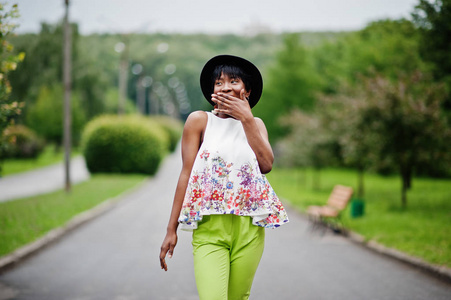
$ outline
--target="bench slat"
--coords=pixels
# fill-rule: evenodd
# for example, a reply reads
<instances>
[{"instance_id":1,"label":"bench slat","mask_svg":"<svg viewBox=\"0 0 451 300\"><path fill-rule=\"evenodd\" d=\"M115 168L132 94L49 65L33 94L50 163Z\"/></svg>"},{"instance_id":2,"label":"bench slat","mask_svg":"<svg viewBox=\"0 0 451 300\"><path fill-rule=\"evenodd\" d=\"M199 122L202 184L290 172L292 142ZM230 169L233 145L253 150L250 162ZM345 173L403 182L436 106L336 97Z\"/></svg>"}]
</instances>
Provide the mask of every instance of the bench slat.
<instances>
[{"instance_id":1,"label":"bench slat","mask_svg":"<svg viewBox=\"0 0 451 300\"><path fill-rule=\"evenodd\" d=\"M337 217L341 211L345 209L351 198L353 193L353 188L341 185L335 185L329 197L326 205L322 206L310 206L307 211L308 214L317 216L328 217Z\"/></svg>"}]
</instances>

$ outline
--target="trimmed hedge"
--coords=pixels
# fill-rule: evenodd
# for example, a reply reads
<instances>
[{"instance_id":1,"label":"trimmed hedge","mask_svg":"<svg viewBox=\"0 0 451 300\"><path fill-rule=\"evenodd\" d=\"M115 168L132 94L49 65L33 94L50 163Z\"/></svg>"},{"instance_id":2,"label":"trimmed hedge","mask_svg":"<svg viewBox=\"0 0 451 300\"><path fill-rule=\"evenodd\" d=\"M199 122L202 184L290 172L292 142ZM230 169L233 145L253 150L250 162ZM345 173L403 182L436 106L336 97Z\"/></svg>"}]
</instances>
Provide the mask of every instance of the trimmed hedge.
<instances>
[{"instance_id":1,"label":"trimmed hedge","mask_svg":"<svg viewBox=\"0 0 451 300\"><path fill-rule=\"evenodd\" d=\"M14 125L7 127L4 131L3 138L5 142L5 146L4 157L11 158L35 158L43 151L44 147L44 141L40 138L37 135L34 131L27 127L23 125Z\"/></svg>"},{"instance_id":2,"label":"trimmed hedge","mask_svg":"<svg viewBox=\"0 0 451 300\"><path fill-rule=\"evenodd\" d=\"M165 130L156 122L148 118L135 115L124 116L110 115L105 115L97 118L88 123L82 135L82 149L86 162L88 170L92 173L142 173L151 175L155 174L161 161L168 151L169 147L169 137Z\"/></svg>"},{"instance_id":3,"label":"trimmed hedge","mask_svg":"<svg viewBox=\"0 0 451 300\"><path fill-rule=\"evenodd\" d=\"M152 116L151 119L157 122L165 129L169 136L169 149L172 153L174 151L181 137L183 130L183 124L180 120L167 116L160 115L158 116Z\"/></svg>"}]
</instances>

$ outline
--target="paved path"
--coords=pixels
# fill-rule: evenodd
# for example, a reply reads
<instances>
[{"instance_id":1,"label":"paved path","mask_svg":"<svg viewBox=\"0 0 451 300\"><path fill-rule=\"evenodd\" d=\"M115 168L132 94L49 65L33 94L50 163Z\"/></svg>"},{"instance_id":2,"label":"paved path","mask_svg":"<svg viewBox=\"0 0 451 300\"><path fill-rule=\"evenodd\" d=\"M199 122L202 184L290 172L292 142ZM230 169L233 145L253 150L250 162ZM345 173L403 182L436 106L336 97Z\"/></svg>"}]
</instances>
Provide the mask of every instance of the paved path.
<instances>
[{"instance_id":1,"label":"paved path","mask_svg":"<svg viewBox=\"0 0 451 300\"><path fill-rule=\"evenodd\" d=\"M7 201L30 196L52 192L64 188L64 163L60 163L28 172L2 177L0 179L0 202ZM72 183L77 183L85 180L89 178L89 173L86 167L84 159L82 156L77 156L71 160L71 179Z\"/></svg>"},{"instance_id":2,"label":"paved path","mask_svg":"<svg viewBox=\"0 0 451 300\"><path fill-rule=\"evenodd\" d=\"M179 232L179 242L173 258L169 260L169 272L160 271L158 257L181 164L177 153L165 160L157 176L131 194L116 208L72 232L51 246L21 264L16 268L0 275L0 299L88 300L92 299L121 300L147 299L158 300L198 300L194 279L190 241L191 233ZM274 230L267 230L266 249L254 282L251 299L308 299L319 300L326 299L341 300L386 299L390 300L403 299L413 300L420 299L450 299L451 286L407 265L374 253L339 236L331 234L320 236L309 231L307 220L289 208L290 223Z\"/></svg>"}]
</instances>

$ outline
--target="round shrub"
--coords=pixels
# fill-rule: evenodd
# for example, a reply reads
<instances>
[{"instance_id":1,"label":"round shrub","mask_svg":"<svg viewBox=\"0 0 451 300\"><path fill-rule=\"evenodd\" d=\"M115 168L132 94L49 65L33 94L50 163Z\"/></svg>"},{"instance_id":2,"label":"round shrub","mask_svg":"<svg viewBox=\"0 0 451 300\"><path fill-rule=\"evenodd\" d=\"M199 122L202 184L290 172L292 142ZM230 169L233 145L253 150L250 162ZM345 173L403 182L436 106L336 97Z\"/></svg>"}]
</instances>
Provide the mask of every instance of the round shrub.
<instances>
[{"instance_id":1,"label":"round shrub","mask_svg":"<svg viewBox=\"0 0 451 300\"><path fill-rule=\"evenodd\" d=\"M152 116L151 119L154 120L160 124L167 133L169 136L169 149L172 153L174 151L181 137L183 130L183 123L179 120L168 116L164 116L160 115L161 116Z\"/></svg>"},{"instance_id":2,"label":"round shrub","mask_svg":"<svg viewBox=\"0 0 451 300\"><path fill-rule=\"evenodd\" d=\"M4 131L3 138L5 142L5 157L12 158L35 158L43 151L44 147L44 143L42 139L38 137L34 131L27 127L23 125L13 125L8 127Z\"/></svg>"},{"instance_id":3,"label":"round shrub","mask_svg":"<svg viewBox=\"0 0 451 300\"><path fill-rule=\"evenodd\" d=\"M165 131L155 122L143 117L135 116L119 116L110 115L99 117L88 123L82 135L82 147L88 169L92 173L106 172L115 173L142 173L151 175L155 174L162 159L167 152L168 146L168 137Z\"/></svg>"}]
</instances>

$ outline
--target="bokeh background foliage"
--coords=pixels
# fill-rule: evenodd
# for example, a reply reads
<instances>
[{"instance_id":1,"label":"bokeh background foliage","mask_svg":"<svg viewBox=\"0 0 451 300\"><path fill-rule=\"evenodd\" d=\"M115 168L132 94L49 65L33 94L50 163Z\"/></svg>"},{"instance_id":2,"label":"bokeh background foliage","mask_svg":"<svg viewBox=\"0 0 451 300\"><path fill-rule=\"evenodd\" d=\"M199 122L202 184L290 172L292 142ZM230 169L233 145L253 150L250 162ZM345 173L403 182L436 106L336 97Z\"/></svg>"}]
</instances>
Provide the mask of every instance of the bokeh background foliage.
<instances>
[{"instance_id":1,"label":"bokeh background foliage","mask_svg":"<svg viewBox=\"0 0 451 300\"><path fill-rule=\"evenodd\" d=\"M383 174L399 174L404 186L400 196L403 207L407 205L406 191L410 189L413 176L449 177L451 156L449 143L450 131L449 119L451 106L450 34L451 30L450 1L421 1L412 10L411 19L379 20L370 23L362 30L350 32L305 32L276 34L264 30L251 36L192 34L101 34L79 35L77 23L72 24L73 38L73 91L72 112L74 145L78 145L81 133L87 122L100 115L117 113L121 92L118 88L120 65L125 61L126 73L125 113L139 113L154 117L164 115L184 120L192 110L210 110L209 104L203 99L198 83L199 73L205 61L217 54L227 53L242 56L254 62L261 70L265 79L262 99L253 112L264 120L280 166L296 166L313 167L318 170L327 166L354 168L361 174L368 171ZM5 39L10 45L11 59L22 60L8 74L10 99L18 99L25 104L21 115L8 117L15 122L30 127L48 143L61 144L61 111L59 107L62 90L62 24L43 24L40 33L34 34L8 35ZM177 144L172 137L171 149ZM358 189L363 192L363 180Z\"/></svg>"},{"instance_id":2,"label":"bokeh background foliage","mask_svg":"<svg viewBox=\"0 0 451 300\"><path fill-rule=\"evenodd\" d=\"M421 0L412 9L410 19L378 20L370 23L361 30L349 32L322 32L272 33L265 30L249 36L227 34L223 35L142 33L79 35L77 23L72 24L73 82L72 112L74 145L78 145L81 133L86 124L99 115L116 113L119 108L118 100L125 91L118 88L121 65L126 67L125 113L137 113L154 117L164 115L184 120L191 111L211 109L203 98L198 85L199 73L205 61L216 54L227 53L242 56L254 62L261 70L265 79L263 97L253 112L265 121L271 141L275 149L279 166L321 168L330 166L356 169L362 179L365 172L377 172L381 174L398 174L403 184L400 203L405 207L408 203L406 193L411 188L413 176L424 176L448 178L451 174L450 130L449 119L451 107L451 53L450 0L430 1ZM7 119L31 128L48 143L61 144L61 128L62 24L43 24L39 33L14 35L9 33L15 28L8 25L8 18L13 20L17 10L15 6L4 17L5 63L4 90L11 114ZM360 194L365 190L361 179L358 190ZM19 116L19 101L25 104ZM172 137L171 150L177 144Z\"/></svg>"}]
</instances>

